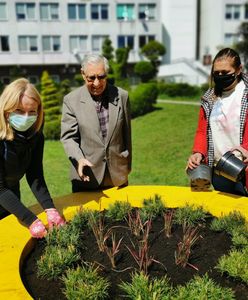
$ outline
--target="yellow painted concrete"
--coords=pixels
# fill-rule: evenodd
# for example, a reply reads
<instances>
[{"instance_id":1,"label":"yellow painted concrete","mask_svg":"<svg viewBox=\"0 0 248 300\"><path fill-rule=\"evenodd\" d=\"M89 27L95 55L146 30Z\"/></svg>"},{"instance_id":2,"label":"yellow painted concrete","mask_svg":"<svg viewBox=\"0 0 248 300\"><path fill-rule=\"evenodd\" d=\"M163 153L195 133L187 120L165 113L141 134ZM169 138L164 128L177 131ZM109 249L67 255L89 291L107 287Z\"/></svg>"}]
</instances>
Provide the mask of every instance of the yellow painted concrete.
<instances>
[{"instance_id":1,"label":"yellow painted concrete","mask_svg":"<svg viewBox=\"0 0 248 300\"><path fill-rule=\"evenodd\" d=\"M55 204L59 211L64 214L67 220L70 220L76 212L81 206L99 210L106 208L112 203L117 200L122 201L129 201L134 206L141 206L143 199L152 197L156 194L161 196L167 207L180 207L186 204L202 206L215 216L219 216L228 214L233 211L239 211L248 221L248 198L231 195L214 191L204 192L192 192L190 188L186 187L160 186L129 186L121 189L114 188L99 192L87 192L71 194L55 199ZM30 235L28 230L18 222L14 216L10 216L0 221L0 235L1 239L0 246L0 300L5 299L12 300L27 300L32 299L24 287L21 280L19 270L23 259L32 248L34 240L30 239ZM39 206L35 205L30 209L35 213L46 223L45 214Z\"/></svg>"}]
</instances>

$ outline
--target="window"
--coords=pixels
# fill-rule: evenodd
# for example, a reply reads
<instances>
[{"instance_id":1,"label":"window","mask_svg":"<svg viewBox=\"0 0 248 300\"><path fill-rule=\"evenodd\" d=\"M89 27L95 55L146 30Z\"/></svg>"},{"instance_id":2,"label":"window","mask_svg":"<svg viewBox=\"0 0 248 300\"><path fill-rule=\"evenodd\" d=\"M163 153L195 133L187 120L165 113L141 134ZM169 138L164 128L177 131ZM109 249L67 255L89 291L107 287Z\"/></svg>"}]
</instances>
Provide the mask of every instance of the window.
<instances>
[{"instance_id":1,"label":"window","mask_svg":"<svg viewBox=\"0 0 248 300\"><path fill-rule=\"evenodd\" d=\"M16 3L16 14L17 20L34 20L35 18L35 3Z\"/></svg>"},{"instance_id":2,"label":"window","mask_svg":"<svg viewBox=\"0 0 248 300\"><path fill-rule=\"evenodd\" d=\"M133 20L135 19L134 10L134 5L132 4L117 4L117 19L119 20L123 20L128 21Z\"/></svg>"},{"instance_id":3,"label":"window","mask_svg":"<svg viewBox=\"0 0 248 300\"><path fill-rule=\"evenodd\" d=\"M19 51L22 52L37 52L38 50L37 41L37 37L35 36L19 36L18 39Z\"/></svg>"},{"instance_id":4,"label":"window","mask_svg":"<svg viewBox=\"0 0 248 300\"><path fill-rule=\"evenodd\" d=\"M228 19L240 19L240 17L241 5L226 5L225 18Z\"/></svg>"},{"instance_id":5,"label":"window","mask_svg":"<svg viewBox=\"0 0 248 300\"><path fill-rule=\"evenodd\" d=\"M9 37L7 36L0 36L0 52L8 52L10 50L9 45Z\"/></svg>"},{"instance_id":6,"label":"window","mask_svg":"<svg viewBox=\"0 0 248 300\"><path fill-rule=\"evenodd\" d=\"M126 35L122 35L118 36L118 48L130 47L128 48L132 49L134 48L134 36L128 35L124 36Z\"/></svg>"},{"instance_id":7,"label":"window","mask_svg":"<svg viewBox=\"0 0 248 300\"><path fill-rule=\"evenodd\" d=\"M1 77L1 81L3 85L8 85L11 81L10 77Z\"/></svg>"},{"instance_id":8,"label":"window","mask_svg":"<svg viewBox=\"0 0 248 300\"><path fill-rule=\"evenodd\" d=\"M139 19L152 20L154 20L156 17L155 11L156 9L156 5L154 4L140 4L139 7Z\"/></svg>"},{"instance_id":9,"label":"window","mask_svg":"<svg viewBox=\"0 0 248 300\"><path fill-rule=\"evenodd\" d=\"M0 3L0 20L6 20L7 18L6 3Z\"/></svg>"},{"instance_id":10,"label":"window","mask_svg":"<svg viewBox=\"0 0 248 300\"><path fill-rule=\"evenodd\" d=\"M28 76L28 81L29 79L30 83L34 84L38 84L39 82L39 78L36 76Z\"/></svg>"},{"instance_id":11,"label":"window","mask_svg":"<svg viewBox=\"0 0 248 300\"><path fill-rule=\"evenodd\" d=\"M68 19L71 20L82 20L86 19L86 5L84 4L68 4Z\"/></svg>"},{"instance_id":12,"label":"window","mask_svg":"<svg viewBox=\"0 0 248 300\"><path fill-rule=\"evenodd\" d=\"M44 3L40 4L40 19L43 20L58 20L59 18L59 14L58 10L59 6L58 3Z\"/></svg>"},{"instance_id":13,"label":"window","mask_svg":"<svg viewBox=\"0 0 248 300\"><path fill-rule=\"evenodd\" d=\"M149 42L155 40L155 36L153 35L140 35L139 38L139 48L141 48Z\"/></svg>"},{"instance_id":14,"label":"window","mask_svg":"<svg viewBox=\"0 0 248 300\"><path fill-rule=\"evenodd\" d=\"M60 39L60 37L58 36L43 36L42 39L42 47L43 51L48 52L56 52L61 50Z\"/></svg>"},{"instance_id":15,"label":"window","mask_svg":"<svg viewBox=\"0 0 248 300\"><path fill-rule=\"evenodd\" d=\"M107 20L108 18L108 5L106 4L91 4L91 19L100 20Z\"/></svg>"},{"instance_id":16,"label":"window","mask_svg":"<svg viewBox=\"0 0 248 300\"><path fill-rule=\"evenodd\" d=\"M108 36L100 36L94 35L96 36L92 36L92 50L95 51L101 51L102 47L102 45L104 41Z\"/></svg>"},{"instance_id":17,"label":"window","mask_svg":"<svg viewBox=\"0 0 248 300\"><path fill-rule=\"evenodd\" d=\"M232 46L238 42L239 38L239 34L235 33L226 33L224 38L224 42L225 46Z\"/></svg>"},{"instance_id":18,"label":"window","mask_svg":"<svg viewBox=\"0 0 248 300\"><path fill-rule=\"evenodd\" d=\"M245 9L244 18L247 19L248 19L248 4L245 4Z\"/></svg>"},{"instance_id":19,"label":"window","mask_svg":"<svg viewBox=\"0 0 248 300\"><path fill-rule=\"evenodd\" d=\"M87 51L87 36L70 36L70 50L72 53L76 49L81 52L83 52Z\"/></svg>"}]
</instances>

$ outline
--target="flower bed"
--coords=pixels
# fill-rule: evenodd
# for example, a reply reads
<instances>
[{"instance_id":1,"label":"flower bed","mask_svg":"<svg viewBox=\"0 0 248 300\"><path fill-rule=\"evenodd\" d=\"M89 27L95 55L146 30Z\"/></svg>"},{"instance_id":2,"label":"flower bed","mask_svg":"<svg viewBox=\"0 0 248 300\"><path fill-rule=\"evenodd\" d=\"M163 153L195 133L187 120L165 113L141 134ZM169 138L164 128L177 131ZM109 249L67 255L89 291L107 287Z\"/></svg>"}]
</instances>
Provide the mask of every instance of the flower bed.
<instances>
[{"instance_id":1,"label":"flower bed","mask_svg":"<svg viewBox=\"0 0 248 300\"><path fill-rule=\"evenodd\" d=\"M66 196L56 200L56 205L64 214L68 220L74 215L77 208L81 205L94 209L101 210L108 207L110 203L117 200L126 201L126 200L135 199L132 203L133 206L141 206L141 203L144 198L151 197L155 194L159 194L169 207L178 207L183 206L187 203L202 206L209 211L215 216L219 216L222 214L227 214L233 211L240 211L248 220L248 203L247 198L241 197L215 192L191 192L190 188L177 187L155 186L143 186L139 187L132 186L121 189L110 189L103 192L93 193L80 193ZM25 290L20 279L19 270L19 264L22 264L23 259L31 249L32 244L29 239L29 232L19 224L13 216L10 216L0 222L0 231L2 239L0 260L1 266L0 280L1 280L0 295L2 298L19 299L32 299ZM39 208L34 206L33 210L39 213ZM41 213L40 218L44 221L45 216ZM13 282L15 283L13 288Z\"/></svg>"}]
</instances>

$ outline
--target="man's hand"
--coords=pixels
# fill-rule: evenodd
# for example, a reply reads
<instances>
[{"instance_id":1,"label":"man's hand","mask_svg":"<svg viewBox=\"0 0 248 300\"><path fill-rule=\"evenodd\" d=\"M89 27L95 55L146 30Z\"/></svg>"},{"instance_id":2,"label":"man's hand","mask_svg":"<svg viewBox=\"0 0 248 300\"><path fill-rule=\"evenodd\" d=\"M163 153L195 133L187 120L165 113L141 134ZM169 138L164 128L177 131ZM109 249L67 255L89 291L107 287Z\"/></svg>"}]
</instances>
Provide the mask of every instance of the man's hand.
<instances>
[{"instance_id":1,"label":"man's hand","mask_svg":"<svg viewBox=\"0 0 248 300\"><path fill-rule=\"evenodd\" d=\"M80 178L84 181L88 181L90 180L89 176L85 175L83 172L83 170L85 166L91 167L94 165L86 159L84 158L83 158L79 160L78 163L78 171L77 169Z\"/></svg>"}]
</instances>

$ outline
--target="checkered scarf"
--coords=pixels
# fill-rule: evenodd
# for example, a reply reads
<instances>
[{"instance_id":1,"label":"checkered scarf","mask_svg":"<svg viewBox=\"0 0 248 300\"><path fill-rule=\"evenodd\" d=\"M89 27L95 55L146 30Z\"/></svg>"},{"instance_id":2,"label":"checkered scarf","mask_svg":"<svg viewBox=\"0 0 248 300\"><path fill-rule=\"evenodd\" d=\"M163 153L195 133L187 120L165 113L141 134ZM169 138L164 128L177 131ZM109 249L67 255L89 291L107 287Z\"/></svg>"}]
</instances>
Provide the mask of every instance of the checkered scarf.
<instances>
[{"instance_id":1,"label":"checkered scarf","mask_svg":"<svg viewBox=\"0 0 248 300\"><path fill-rule=\"evenodd\" d=\"M205 112L207 121L207 131L208 153L208 165L212 167L214 162L214 147L212 138L212 134L209 122L210 115L214 105L215 99L214 89L210 87L203 96L201 100L201 105L203 108ZM245 88L243 96L241 100L240 125L240 144L242 144L243 139L243 135L246 117L248 109L248 74L242 73L242 80L243 80L245 84Z\"/></svg>"}]
</instances>

